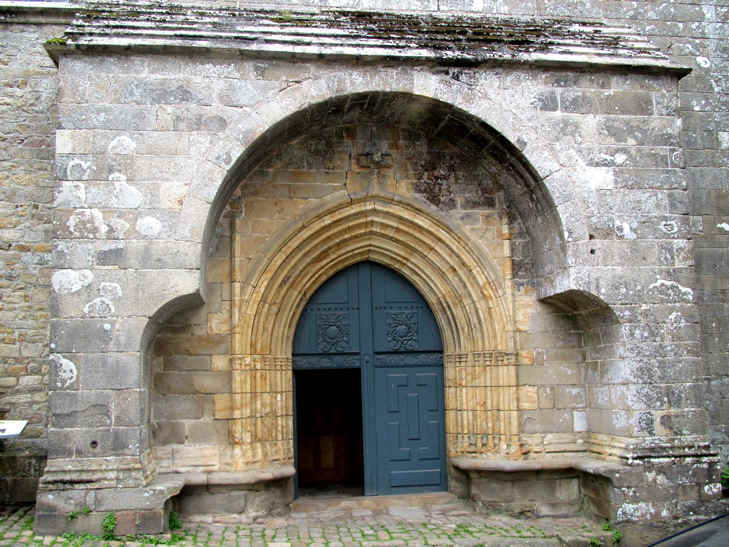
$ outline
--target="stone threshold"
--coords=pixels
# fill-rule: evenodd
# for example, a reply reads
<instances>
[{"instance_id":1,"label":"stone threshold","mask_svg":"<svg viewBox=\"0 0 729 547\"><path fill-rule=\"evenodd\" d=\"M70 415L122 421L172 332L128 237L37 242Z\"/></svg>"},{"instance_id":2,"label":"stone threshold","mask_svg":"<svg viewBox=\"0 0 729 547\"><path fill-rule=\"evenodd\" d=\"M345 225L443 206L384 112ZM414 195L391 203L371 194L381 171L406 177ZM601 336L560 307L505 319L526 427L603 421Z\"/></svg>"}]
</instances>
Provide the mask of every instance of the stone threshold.
<instances>
[{"instance_id":1,"label":"stone threshold","mask_svg":"<svg viewBox=\"0 0 729 547\"><path fill-rule=\"evenodd\" d=\"M306 514L328 511L355 511L359 510L384 511L392 508L429 509L455 503L459 500L450 492L435 492L433 493L363 496L321 497L300 497L291 503L291 516L295 517Z\"/></svg>"}]
</instances>

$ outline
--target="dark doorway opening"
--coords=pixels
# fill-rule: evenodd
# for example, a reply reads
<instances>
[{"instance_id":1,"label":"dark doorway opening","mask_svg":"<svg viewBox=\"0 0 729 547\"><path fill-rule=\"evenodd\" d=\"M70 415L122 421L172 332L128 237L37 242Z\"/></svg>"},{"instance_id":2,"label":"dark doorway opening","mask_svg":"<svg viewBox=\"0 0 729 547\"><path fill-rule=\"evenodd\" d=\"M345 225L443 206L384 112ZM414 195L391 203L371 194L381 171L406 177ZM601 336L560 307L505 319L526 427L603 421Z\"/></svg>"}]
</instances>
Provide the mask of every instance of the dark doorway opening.
<instances>
[{"instance_id":1,"label":"dark doorway opening","mask_svg":"<svg viewBox=\"0 0 729 547\"><path fill-rule=\"evenodd\" d=\"M332 370L301 370L295 372L296 397L296 416L299 494L304 495L362 495L364 490L363 442L361 384L360 369L336 369Z\"/></svg>"}]
</instances>

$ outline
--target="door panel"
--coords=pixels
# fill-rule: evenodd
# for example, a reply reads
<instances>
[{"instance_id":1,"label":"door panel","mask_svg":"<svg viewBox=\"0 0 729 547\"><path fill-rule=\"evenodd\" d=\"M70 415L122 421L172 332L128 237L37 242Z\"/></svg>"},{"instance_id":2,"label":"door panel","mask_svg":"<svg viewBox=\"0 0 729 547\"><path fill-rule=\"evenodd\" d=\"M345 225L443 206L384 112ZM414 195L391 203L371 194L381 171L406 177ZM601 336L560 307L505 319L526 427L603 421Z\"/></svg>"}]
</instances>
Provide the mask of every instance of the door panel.
<instances>
[{"instance_id":1,"label":"door panel","mask_svg":"<svg viewBox=\"0 0 729 547\"><path fill-rule=\"evenodd\" d=\"M442 351L441 337L433 315L425 301L409 281L392 270L373 264L371 276L372 282L372 308L374 332L374 352L405 352Z\"/></svg>"},{"instance_id":2,"label":"door panel","mask_svg":"<svg viewBox=\"0 0 729 547\"><path fill-rule=\"evenodd\" d=\"M334 275L317 290L306 305L298 322L294 340L294 355L326 355L354 354L360 352L360 333L358 281L358 269L349 268Z\"/></svg>"},{"instance_id":3,"label":"door panel","mask_svg":"<svg viewBox=\"0 0 729 547\"><path fill-rule=\"evenodd\" d=\"M430 491L425 487L430 487L435 491L440 491L441 479L441 473L439 469L432 469L430 470L394 471L391 473L390 484L391 488L399 488L398 492L403 492L402 487L409 487L408 492L418 491L419 492Z\"/></svg>"},{"instance_id":4,"label":"door panel","mask_svg":"<svg viewBox=\"0 0 729 547\"><path fill-rule=\"evenodd\" d=\"M393 368L375 368L375 390L379 395L375 401L378 450L377 492L381 494L416 491L420 492L442 490L445 486L445 458L443 447L442 367L404 367L399 369Z\"/></svg>"}]
</instances>

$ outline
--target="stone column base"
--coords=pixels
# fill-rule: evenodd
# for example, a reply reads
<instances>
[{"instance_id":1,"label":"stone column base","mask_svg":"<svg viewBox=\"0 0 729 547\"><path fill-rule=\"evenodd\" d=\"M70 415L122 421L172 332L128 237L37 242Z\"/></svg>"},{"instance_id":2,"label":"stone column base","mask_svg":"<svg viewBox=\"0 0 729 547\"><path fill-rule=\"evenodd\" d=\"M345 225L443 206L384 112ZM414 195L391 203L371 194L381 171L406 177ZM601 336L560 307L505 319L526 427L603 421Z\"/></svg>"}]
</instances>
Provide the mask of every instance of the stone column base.
<instances>
[{"instance_id":1,"label":"stone column base","mask_svg":"<svg viewBox=\"0 0 729 547\"><path fill-rule=\"evenodd\" d=\"M114 513L117 522L114 534L120 536L131 534L157 534L167 531L171 498L179 493L184 485L184 476L160 476L146 486L138 488L102 488L84 489L78 485L69 484L67 489L42 489L38 492L34 525L36 533L42 535L58 535L65 532L84 533L102 535L104 531L102 523L105 516L109 513Z\"/></svg>"},{"instance_id":2,"label":"stone column base","mask_svg":"<svg viewBox=\"0 0 729 547\"><path fill-rule=\"evenodd\" d=\"M114 456L90 458L49 458L39 485L40 490L67 490L72 488L91 489L130 488L141 487L150 483L155 473L155 464L150 451L146 451L142 456Z\"/></svg>"}]
</instances>

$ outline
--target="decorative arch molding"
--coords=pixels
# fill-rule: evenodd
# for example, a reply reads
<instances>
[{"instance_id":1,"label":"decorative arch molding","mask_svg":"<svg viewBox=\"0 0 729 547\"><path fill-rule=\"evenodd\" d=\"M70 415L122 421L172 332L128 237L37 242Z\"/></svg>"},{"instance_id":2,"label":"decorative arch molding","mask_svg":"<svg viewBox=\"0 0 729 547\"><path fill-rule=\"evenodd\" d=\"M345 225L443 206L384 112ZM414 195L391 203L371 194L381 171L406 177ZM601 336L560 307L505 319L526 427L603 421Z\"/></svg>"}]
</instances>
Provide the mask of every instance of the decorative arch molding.
<instances>
[{"instance_id":1,"label":"decorative arch molding","mask_svg":"<svg viewBox=\"0 0 729 547\"><path fill-rule=\"evenodd\" d=\"M295 329L301 310L317 288L338 271L359 261L372 260L401 272L424 295L439 322L446 354L490 350L510 351L514 344L507 334L513 322L501 287L502 282L494 264L452 227L413 205L385 197L369 196L335 205L303 222L274 245L258 269L241 288L239 317L234 320L236 336L233 345L235 353L285 355L290 353Z\"/></svg>"},{"instance_id":2,"label":"decorative arch molding","mask_svg":"<svg viewBox=\"0 0 729 547\"><path fill-rule=\"evenodd\" d=\"M439 325L444 347L447 452L451 456L471 454L508 454L518 449L517 380L514 352L514 323L509 300L495 266L452 227L413 205L384 197L367 196L335 205L306 219L273 243L255 271L244 281L234 275L233 298L233 376L231 397L221 396L216 400L216 415L230 417L234 464L238 469L281 463L293 463L293 416L291 354L295 327L304 306L316 289L335 273L357 262L370 260L396 270L409 279L429 303Z\"/></svg>"}]
</instances>

